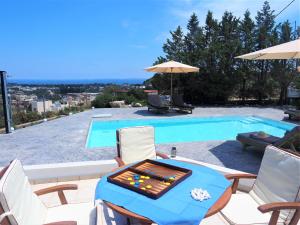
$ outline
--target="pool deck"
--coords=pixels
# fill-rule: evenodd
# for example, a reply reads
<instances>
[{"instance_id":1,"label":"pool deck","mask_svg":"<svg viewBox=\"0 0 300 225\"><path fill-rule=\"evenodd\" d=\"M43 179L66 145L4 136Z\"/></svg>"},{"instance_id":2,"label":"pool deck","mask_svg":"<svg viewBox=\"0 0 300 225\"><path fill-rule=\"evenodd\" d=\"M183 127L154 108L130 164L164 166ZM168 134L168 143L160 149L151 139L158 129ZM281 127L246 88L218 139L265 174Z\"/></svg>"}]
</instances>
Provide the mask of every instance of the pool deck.
<instances>
[{"instance_id":1,"label":"pool deck","mask_svg":"<svg viewBox=\"0 0 300 225\"><path fill-rule=\"evenodd\" d=\"M110 159L116 156L116 147L86 149L86 140L89 128L93 115L102 114L112 114L111 118L96 119L100 120L137 119L195 117L228 116L259 116L277 120L281 120L285 117L283 111L279 109L269 108L241 107L199 107L194 110L193 114L188 115L173 113L163 115L148 113L146 108L111 108L91 110L21 129L19 129L10 134L0 134L0 166L6 165L10 161L15 158L20 159L26 165L50 163L69 162ZM205 142L200 142L168 144L163 144L157 145L157 150L168 153L173 145L177 147L178 155L193 159L248 172L256 173L260 165L262 155L251 151L243 151L240 144L235 141L207 141Z\"/></svg>"}]
</instances>

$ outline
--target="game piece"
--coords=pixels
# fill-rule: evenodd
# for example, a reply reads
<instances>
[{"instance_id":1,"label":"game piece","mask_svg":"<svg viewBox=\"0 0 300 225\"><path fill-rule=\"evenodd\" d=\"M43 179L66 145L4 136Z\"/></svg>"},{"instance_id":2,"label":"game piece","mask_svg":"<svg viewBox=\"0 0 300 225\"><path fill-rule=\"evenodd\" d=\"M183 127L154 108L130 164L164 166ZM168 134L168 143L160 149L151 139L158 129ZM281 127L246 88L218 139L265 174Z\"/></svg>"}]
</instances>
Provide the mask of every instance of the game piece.
<instances>
[{"instance_id":1,"label":"game piece","mask_svg":"<svg viewBox=\"0 0 300 225\"><path fill-rule=\"evenodd\" d=\"M142 179L145 179L145 176L141 176Z\"/></svg>"},{"instance_id":2,"label":"game piece","mask_svg":"<svg viewBox=\"0 0 300 225\"><path fill-rule=\"evenodd\" d=\"M135 187L139 187L139 184L135 183L137 184L134 184Z\"/></svg>"},{"instance_id":3,"label":"game piece","mask_svg":"<svg viewBox=\"0 0 300 225\"><path fill-rule=\"evenodd\" d=\"M143 190L146 190L146 188L144 187L140 188Z\"/></svg>"},{"instance_id":4,"label":"game piece","mask_svg":"<svg viewBox=\"0 0 300 225\"><path fill-rule=\"evenodd\" d=\"M145 181L143 180L139 180L140 183L143 183Z\"/></svg>"},{"instance_id":5,"label":"game piece","mask_svg":"<svg viewBox=\"0 0 300 225\"><path fill-rule=\"evenodd\" d=\"M170 185L170 183L169 182L165 182L165 185Z\"/></svg>"},{"instance_id":6,"label":"game piece","mask_svg":"<svg viewBox=\"0 0 300 225\"><path fill-rule=\"evenodd\" d=\"M148 176L146 176L145 179L150 179L150 177Z\"/></svg>"},{"instance_id":7,"label":"game piece","mask_svg":"<svg viewBox=\"0 0 300 225\"><path fill-rule=\"evenodd\" d=\"M131 185L134 185L136 183L134 182L130 182Z\"/></svg>"},{"instance_id":8,"label":"game piece","mask_svg":"<svg viewBox=\"0 0 300 225\"><path fill-rule=\"evenodd\" d=\"M140 176L138 175L134 175L134 179L137 180L141 179L140 178Z\"/></svg>"},{"instance_id":9,"label":"game piece","mask_svg":"<svg viewBox=\"0 0 300 225\"><path fill-rule=\"evenodd\" d=\"M131 181L133 179L130 177L128 177L127 180Z\"/></svg>"},{"instance_id":10,"label":"game piece","mask_svg":"<svg viewBox=\"0 0 300 225\"><path fill-rule=\"evenodd\" d=\"M147 185L146 188L150 189L151 187L152 189L152 185Z\"/></svg>"}]
</instances>

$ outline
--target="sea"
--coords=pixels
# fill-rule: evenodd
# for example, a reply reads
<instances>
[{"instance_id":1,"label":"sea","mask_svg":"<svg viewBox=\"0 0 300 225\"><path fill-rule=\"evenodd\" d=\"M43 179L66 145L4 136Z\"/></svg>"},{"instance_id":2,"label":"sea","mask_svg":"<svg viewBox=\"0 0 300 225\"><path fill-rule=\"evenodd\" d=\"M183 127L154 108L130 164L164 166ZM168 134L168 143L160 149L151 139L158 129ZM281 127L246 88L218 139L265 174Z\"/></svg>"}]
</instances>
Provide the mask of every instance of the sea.
<instances>
[{"instance_id":1,"label":"sea","mask_svg":"<svg viewBox=\"0 0 300 225\"><path fill-rule=\"evenodd\" d=\"M8 79L8 83L13 84L19 84L38 85L51 85L70 84L116 84L120 85L125 84L142 84L146 80L144 79L92 79L64 80L43 80L25 79Z\"/></svg>"}]
</instances>

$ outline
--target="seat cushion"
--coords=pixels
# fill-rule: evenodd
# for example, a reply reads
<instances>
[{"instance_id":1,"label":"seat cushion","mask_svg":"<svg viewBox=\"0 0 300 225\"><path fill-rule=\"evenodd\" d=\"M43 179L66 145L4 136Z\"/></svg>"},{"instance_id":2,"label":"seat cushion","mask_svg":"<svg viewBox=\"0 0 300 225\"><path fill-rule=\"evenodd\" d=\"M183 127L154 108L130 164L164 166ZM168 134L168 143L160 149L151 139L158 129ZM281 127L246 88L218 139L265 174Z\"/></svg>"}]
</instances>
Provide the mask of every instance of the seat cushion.
<instances>
[{"instance_id":1,"label":"seat cushion","mask_svg":"<svg viewBox=\"0 0 300 225\"><path fill-rule=\"evenodd\" d=\"M276 202L291 202L300 201L299 195L300 189L300 158L295 155L279 149L273 146L268 146L265 151L264 155L258 175L250 195L255 199L258 204L262 204ZM291 210L285 210L281 212L280 216L283 220L291 216Z\"/></svg>"},{"instance_id":2,"label":"seat cushion","mask_svg":"<svg viewBox=\"0 0 300 225\"><path fill-rule=\"evenodd\" d=\"M0 201L4 211L6 212L10 212L9 220L12 225L39 225L43 224L47 211L46 207L45 207L36 194L34 194L30 184L21 164L19 160L14 160L10 165L6 171L1 179L0 184Z\"/></svg>"},{"instance_id":3,"label":"seat cushion","mask_svg":"<svg viewBox=\"0 0 300 225\"><path fill-rule=\"evenodd\" d=\"M48 223L62 221L76 221L78 225L95 225L96 223L96 209L93 203L91 202L90 202L88 203L68 204L55 207L48 208L48 210L46 220L44 223Z\"/></svg>"},{"instance_id":4,"label":"seat cushion","mask_svg":"<svg viewBox=\"0 0 300 225\"><path fill-rule=\"evenodd\" d=\"M147 159L155 159L156 157L154 138L154 128L150 126L144 126L142 127L133 127L120 129L119 132L120 155L123 161L127 164Z\"/></svg>"},{"instance_id":5,"label":"seat cushion","mask_svg":"<svg viewBox=\"0 0 300 225\"><path fill-rule=\"evenodd\" d=\"M221 212L221 213L224 217L230 224L249 225L259 225L267 225L270 219L271 215L270 213L261 213L257 208L259 205L249 194L245 193L236 193L238 194L233 194L229 202L226 206Z\"/></svg>"}]
</instances>

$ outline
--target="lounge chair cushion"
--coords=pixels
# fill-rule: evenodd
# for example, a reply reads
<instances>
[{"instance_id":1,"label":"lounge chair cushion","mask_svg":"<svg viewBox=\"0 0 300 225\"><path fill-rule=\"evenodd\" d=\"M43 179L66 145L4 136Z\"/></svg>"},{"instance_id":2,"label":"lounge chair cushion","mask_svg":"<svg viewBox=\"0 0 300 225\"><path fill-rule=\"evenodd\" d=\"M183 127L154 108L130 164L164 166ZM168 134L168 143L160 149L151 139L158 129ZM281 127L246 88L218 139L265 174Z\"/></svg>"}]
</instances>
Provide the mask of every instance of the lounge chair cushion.
<instances>
[{"instance_id":1,"label":"lounge chair cushion","mask_svg":"<svg viewBox=\"0 0 300 225\"><path fill-rule=\"evenodd\" d=\"M97 215L96 213L96 209L92 201L87 203L69 204L65 205L61 205L56 207L48 208L48 210L46 220L44 223L48 223L60 221L77 221L77 225L95 225L96 223L96 219Z\"/></svg>"},{"instance_id":2,"label":"lounge chair cushion","mask_svg":"<svg viewBox=\"0 0 300 225\"><path fill-rule=\"evenodd\" d=\"M267 225L269 222L271 215L271 213L262 213L256 208L260 205L247 193L239 193L232 195L232 196L229 202L226 206L221 212L221 213L226 220L231 224L238 225L236 224L243 225L259 225ZM283 224L281 220L279 224Z\"/></svg>"},{"instance_id":3,"label":"lounge chair cushion","mask_svg":"<svg viewBox=\"0 0 300 225\"><path fill-rule=\"evenodd\" d=\"M268 146L265 151L264 155L258 175L250 195L260 204L276 202L292 202L300 200L300 157L295 155L279 149L273 146ZM280 215L282 219L286 219L289 216L290 210L285 210Z\"/></svg>"},{"instance_id":4,"label":"lounge chair cushion","mask_svg":"<svg viewBox=\"0 0 300 225\"><path fill-rule=\"evenodd\" d=\"M4 211L7 212L11 212L12 215L9 216L10 223L13 225L39 225L43 224L45 217L47 213L47 209L37 196L32 190L31 186L24 172L21 164L19 160L14 160L10 165L1 179L0 184L0 201Z\"/></svg>"},{"instance_id":5,"label":"lounge chair cushion","mask_svg":"<svg viewBox=\"0 0 300 225\"><path fill-rule=\"evenodd\" d=\"M127 164L139 161L146 159L155 159L156 157L155 147L154 140L154 128L150 126L144 126L142 127L137 127L123 128L119 130L119 139L120 151L120 155L125 164Z\"/></svg>"}]
</instances>

